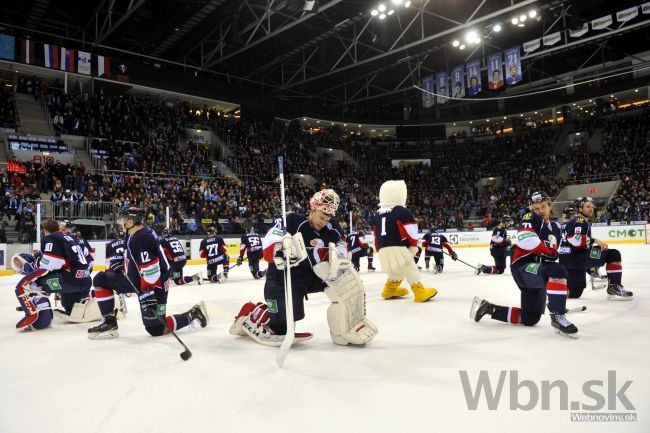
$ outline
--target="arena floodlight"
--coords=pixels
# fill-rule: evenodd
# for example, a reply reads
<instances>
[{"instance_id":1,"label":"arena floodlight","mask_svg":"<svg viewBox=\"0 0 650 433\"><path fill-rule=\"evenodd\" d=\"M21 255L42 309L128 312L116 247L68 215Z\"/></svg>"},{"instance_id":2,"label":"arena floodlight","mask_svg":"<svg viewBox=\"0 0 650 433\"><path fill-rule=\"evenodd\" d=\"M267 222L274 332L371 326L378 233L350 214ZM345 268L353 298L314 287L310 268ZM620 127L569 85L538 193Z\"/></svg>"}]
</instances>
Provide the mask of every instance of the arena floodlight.
<instances>
[{"instance_id":1,"label":"arena floodlight","mask_svg":"<svg viewBox=\"0 0 650 433\"><path fill-rule=\"evenodd\" d=\"M470 30L465 36L465 41L468 43L477 43L480 39L477 32L474 30Z\"/></svg>"},{"instance_id":2,"label":"arena floodlight","mask_svg":"<svg viewBox=\"0 0 650 433\"><path fill-rule=\"evenodd\" d=\"M386 11L386 7L383 3L378 6L378 11L380 12L384 12Z\"/></svg>"},{"instance_id":3,"label":"arena floodlight","mask_svg":"<svg viewBox=\"0 0 650 433\"><path fill-rule=\"evenodd\" d=\"M527 17L525 14L523 14L519 16L519 21L522 23L526 21Z\"/></svg>"},{"instance_id":4,"label":"arena floodlight","mask_svg":"<svg viewBox=\"0 0 650 433\"><path fill-rule=\"evenodd\" d=\"M464 45L466 44L461 44L459 47L460 50L464 50L466 46Z\"/></svg>"},{"instance_id":5,"label":"arena floodlight","mask_svg":"<svg viewBox=\"0 0 650 433\"><path fill-rule=\"evenodd\" d=\"M493 31L498 33L499 32L503 29L502 28L501 24L495 24L493 27Z\"/></svg>"},{"instance_id":6,"label":"arena floodlight","mask_svg":"<svg viewBox=\"0 0 650 433\"><path fill-rule=\"evenodd\" d=\"M391 3L395 5L399 5L403 3L403 0L391 0Z\"/></svg>"},{"instance_id":7,"label":"arena floodlight","mask_svg":"<svg viewBox=\"0 0 650 433\"><path fill-rule=\"evenodd\" d=\"M408 0L404 3L404 7L407 8L409 8L411 6L411 2L412 1Z\"/></svg>"},{"instance_id":8,"label":"arena floodlight","mask_svg":"<svg viewBox=\"0 0 650 433\"><path fill-rule=\"evenodd\" d=\"M533 10L530 11L528 15L531 19L536 17L537 15L537 11L533 9Z\"/></svg>"},{"instance_id":9,"label":"arena floodlight","mask_svg":"<svg viewBox=\"0 0 650 433\"><path fill-rule=\"evenodd\" d=\"M374 16L378 15L378 10L374 9L371 11L371 15Z\"/></svg>"},{"instance_id":10,"label":"arena floodlight","mask_svg":"<svg viewBox=\"0 0 650 433\"><path fill-rule=\"evenodd\" d=\"M452 46L454 47L458 47L460 44L461 43L457 40L455 40L452 42Z\"/></svg>"},{"instance_id":11,"label":"arena floodlight","mask_svg":"<svg viewBox=\"0 0 650 433\"><path fill-rule=\"evenodd\" d=\"M382 20L386 18L386 14L382 13L383 14L379 15L379 19Z\"/></svg>"},{"instance_id":12,"label":"arena floodlight","mask_svg":"<svg viewBox=\"0 0 650 433\"><path fill-rule=\"evenodd\" d=\"M388 14L389 16L393 14L395 12L393 11L395 10L391 9L387 12L387 16Z\"/></svg>"},{"instance_id":13,"label":"arena floodlight","mask_svg":"<svg viewBox=\"0 0 650 433\"><path fill-rule=\"evenodd\" d=\"M514 25L518 25L519 23L519 19L517 17L513 17L511 21L512 24Z\"/></svg>"}]
</instances>

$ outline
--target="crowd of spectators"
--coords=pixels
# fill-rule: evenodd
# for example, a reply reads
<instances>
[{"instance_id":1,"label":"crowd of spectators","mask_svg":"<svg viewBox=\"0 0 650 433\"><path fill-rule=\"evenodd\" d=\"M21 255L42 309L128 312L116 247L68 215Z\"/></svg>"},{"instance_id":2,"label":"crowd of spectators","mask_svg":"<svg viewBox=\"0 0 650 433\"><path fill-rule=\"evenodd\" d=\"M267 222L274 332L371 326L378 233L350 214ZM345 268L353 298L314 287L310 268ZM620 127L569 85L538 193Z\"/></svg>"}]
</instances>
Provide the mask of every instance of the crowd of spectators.
<instances>
[{"instance_id":1,"label":"crowd of spectators","mask_svg":"<svg viewBox=\"0 0 650 433\"><path fill-rule=\"evenodd\" d=\"M650 220L650 163L647 150L650 149L650 137L648 123L650 119L650 109L647 105L632 112L612 115L602 119L603 137L600 151L589 153L583 146L571 150L569 172L571 181L582 183L601 181L620 180L619 186L607 207L606 212L600 215L600 221L607 222L612 220L619 221L635 221Z\"/></svg>"},{"instance_id":2,"label":"crowd of spectators","mask_svg":"<svg viewBox=\"0 0 650 433\"><path fill-rule=\"evenodd\" d=\"M356 229L368 229L377 207L379 186L387 179L405 179L409 188L408 206L416 217L420 228L467 228L469 218L481 221L480 225L490 229L506 214L517 220L526 212L528 195L534 190L543 190L554 196L566 185L557 175L559 164L553 151L559 131L552 127L542 127L488 137L451 137L444 143L430 143L419 150L419 158L427 162L393 166L394 150L403 147L405 143L371 143L333 129L320 128L318 133L306 130L298 123L245 121L184 102L174 102L125 95L105 96L100 90L94 98L76 88L66 96L54 85L22 77L17 89L45 100L54 121L62 132L94 137L93 148L102 152L101 171L89 170L81 164L28 164L25 173L3 173L2 220L13 217L19 227L33 207L23 202L47 196L55 203L104 202L117 208L137 203L146 209L150 224L163 227L169 206L172 229L179 233L203 232L209 224L224 225L223 229L240 232L277 216L279 209L278 156L284 156L289 209L305 212L311 193L323 187L334 188L341 196L341 212L347 222L351 210ZM602 151L592 154L572 150L569 156L572 179L590 180L607 172L623 181L608 209L608 218L620 220L648 219L649 213L648 165L643 155L649 144L647 130L648 108L636 114L605 119ZM184 135L187 126L211 128L223 141L225 146L211 147ZM351 158L346 160L320 155L318 146L345 148ZM12 94L3 91L0 103L1 122L11 119L4 108L4 97L12 101ZM228 167L238 178L226 177L224 166ZM481 178L490 178L486 184L478 183Z\"/></svg>"},{"instance_id":3,"label":"crowd of spectators","mask_svg":"<svg viewBox=\"0 0 650 433\"><path fill-rule=\"evenodd\" d=\"M0 83L2 86L0 89L0 127L15 127L17 119L16 112L16 103L12 92L11 87L5 86L4 83Z\"/></svg>"}]
</instances>

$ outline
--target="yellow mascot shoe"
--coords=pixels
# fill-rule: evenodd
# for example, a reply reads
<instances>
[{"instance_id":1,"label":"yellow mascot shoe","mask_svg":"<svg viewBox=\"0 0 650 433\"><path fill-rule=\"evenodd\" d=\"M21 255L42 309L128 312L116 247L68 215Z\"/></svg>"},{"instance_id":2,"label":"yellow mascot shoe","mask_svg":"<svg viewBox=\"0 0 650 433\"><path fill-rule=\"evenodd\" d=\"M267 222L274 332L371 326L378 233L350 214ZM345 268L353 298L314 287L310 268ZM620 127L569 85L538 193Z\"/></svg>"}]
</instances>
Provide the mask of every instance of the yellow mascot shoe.
<instances>
[{"instance_id":1,"label":"yellow mascot shoe","mask_svg":"<svg viewBox=\"0 0 650 433\"><path fill-rule=\"evenodd\" d=\"M400 287L401 280L387 280L381 295L384 299L398 298L404 296L408 294L408 290L404 288Z\"/></svg>"},{"instance_id":2,"label":"yellow mascot shoe","mask_svg":"<svg viewBox=\"0 0 650 433\"><path fill-rule=\"evenodd\" d=\"M425 288L421 282L411 284L411 288L414 294L414 298L415 302L424 302L436 296L437 292L436 288Z\"/></svg>"}]
</instances>

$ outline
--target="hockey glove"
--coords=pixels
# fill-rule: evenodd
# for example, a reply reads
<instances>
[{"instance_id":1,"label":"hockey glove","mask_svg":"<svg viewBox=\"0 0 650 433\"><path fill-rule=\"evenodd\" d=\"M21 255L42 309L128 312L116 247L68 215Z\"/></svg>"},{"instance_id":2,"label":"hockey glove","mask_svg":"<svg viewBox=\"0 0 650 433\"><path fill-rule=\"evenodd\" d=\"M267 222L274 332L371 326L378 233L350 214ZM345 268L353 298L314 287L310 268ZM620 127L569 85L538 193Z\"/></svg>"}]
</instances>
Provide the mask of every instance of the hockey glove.
<instances>
[{"instance_id":1,"label":"hockey glove","mask_svg":"<svg viewBox=\"0 0 650 433\"><path fill-rule=\"evenodd\" d=\"M454 250L451 254L451 256L452 260L457 261L458 259L457 253Z\"/></svg>"},{"instance_id":2,"label":"hockey glove","mask_svg":"<svg viewBox=\"0 0 650 433\"><path fill-rule=\"evenodd\" d=\"M243 263L243 256L242 258L241 256L237 258L237 260L236 265L239 266Z\"/></svg>"},{"instance_id":3,"label":"hockey glove","mask_svg":"<svg viewBox=\"0 0 650 433\"><path fill-rule=\"evenodd\" d=\"M302 235L299 233L293 236L289 234L284 235L281 243L277 243L274 247L275 251L274 256L274 262L279 270L285 269L287 257L289 261L290 267L298 266L301 262L307 258L307 252Z\"/></svg>"}]
</instances>

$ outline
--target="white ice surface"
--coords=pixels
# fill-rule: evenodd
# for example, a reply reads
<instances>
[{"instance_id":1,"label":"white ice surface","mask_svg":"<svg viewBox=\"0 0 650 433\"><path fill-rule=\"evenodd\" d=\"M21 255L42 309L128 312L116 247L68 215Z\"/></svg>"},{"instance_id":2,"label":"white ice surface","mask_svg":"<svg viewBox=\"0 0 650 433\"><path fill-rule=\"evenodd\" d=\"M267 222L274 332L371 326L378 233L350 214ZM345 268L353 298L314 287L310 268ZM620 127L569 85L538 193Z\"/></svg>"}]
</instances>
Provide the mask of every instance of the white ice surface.
<instances>
[{"instance_id":1,"label":"white ice surface","mask_svg":"<svg viewBox=\"0 0 650 433\"><path fill-rule=\"evenodd\" d=\"M434 301L419 305L409 299L382 301L379 295L386 277L380 272L369 274L363 261L361 275L366 285L368 317L376 323L381 333L365 348L340 347L331 343L326 318L328 302L323 294L312 294L306 304L306 316L296 330L314 332L315 338L291 349L283 370L275 365L276 349L259 345L247 338L230 336L227 329L243 302L262 299L263 281L254 281L245 265L234 269L227 284L174 287L170 290L168 313L184 312L200 299L205 300L212 320L205 330L178 332L194 354L187 363L178 358L181 348L171 336L152 338L144 331L135 297L128 298L129 317L119 322L119 339L96 341L87 340L87 324L56 323L48 330L20 333L13 328L20 317L13 291L18 276L0 277L0 433L247 432L256 433L367 432L587 432L650 431L650 287L648 280L650 245L619 245L623 255L623 284L636 293L634 302L607 302L604 291L586 290L581 300L569 300L569 306L587 305L588 311L569 316L581 331L578 341L554 335L546 314L535 328L508 325L485 318L478 324L467 318L471 300L476 294L501 305L519 305L519 292L509 274L475 276L468 267L448 259L443 275L424 274L424 282L440 290ZM488 370L494 386L501 370L517 370L520 380L565 380L569 388L569 399L594 403L580 392L586 380L607 380L607 370L616 370L619 389L627 379L634 381L625 394L636 408L636 423L570 422L570 410L561 410L557 390L551 394L550 410L542 410L540 402L532 411L509 410L509 382L506 378L498 410L489 410L483 398L477 410L468 410L458 370L466 370L474 385L480 370ZM487 249L458 249L459 257L471 263L492 263ZM527 390L521 389L519 400L523 405L528 399ZM201 268L189 266L186 275ZM617 412L626 412L619 401Z\"/></svg>"}]
</instances>

